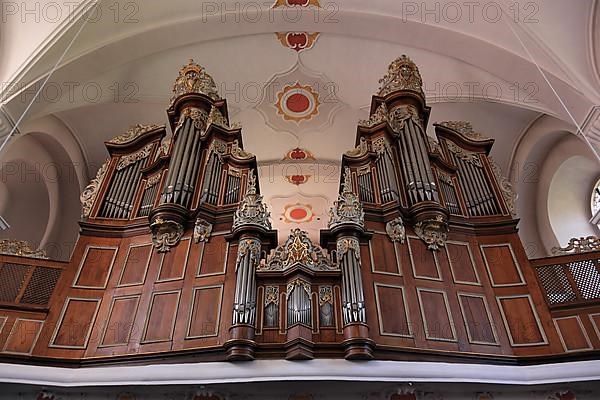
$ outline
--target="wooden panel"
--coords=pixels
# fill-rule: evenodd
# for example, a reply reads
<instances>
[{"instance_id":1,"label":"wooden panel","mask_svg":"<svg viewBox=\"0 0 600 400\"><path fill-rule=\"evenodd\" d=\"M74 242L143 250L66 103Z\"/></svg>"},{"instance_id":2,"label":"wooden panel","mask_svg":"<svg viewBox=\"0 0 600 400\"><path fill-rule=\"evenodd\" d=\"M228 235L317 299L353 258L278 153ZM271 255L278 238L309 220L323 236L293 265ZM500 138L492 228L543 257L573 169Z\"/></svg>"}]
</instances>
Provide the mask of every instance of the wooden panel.
<instances>
[{"instance_id":1,"label":"wooden panel","mask_svg":"<svg viewBox=\"0 0 600 400\"><path fill-rule=\"evenodd\" d=\"M192 309L187 331L186 338L198 338L203 337L218 336L222 301L223 285L214 285L194 288L192 303Z\"/></svg>"},{"instance_id":2,"label":"wooden panel","mask_svg":"<svg viewBox=\"0 0 600 400\"><path fill-rule=\"evenodd\" d=\"M542 327L534 305L529 295L517 295L513 296L498 296L496 297L509 337L510 344L515 347L526 346L544 345L548 343L545 333Z\"/></svg>"},{"instance_id":3,"label":"wooden panel","mask_svg":"<svg viewBox=\"0 0 600 400\"><path fill-rule=\"evenodd\" d=\"M371 261L371 268L373 273L376 273L401 276L401 269L397 252L396 244L391 241L386 234L375 234L369 244L369 253Z\"/></svg>"},{"instance_id":4,"label":"wooden panel","mask_svg":"<svg viewBox=\"0 0 600 400\"><path fill-rule=\"evenodd\" d=\"M599 339L600 339L600 313L596 313L592 314L589 314L589 318L594 328L596 334Z\"/></svg>"},{"instance_id":5,"label":"wooden panel","mask_svg":"<svg viewBox=\"0 0 600 400\"><path fill-rule=\"evenodd\" d=\"M431 340L452 341L456 341L456 334L453 320L450 313L450 309L445 292L436 290L429 289L417 288L418 297L422 315L426 338Z\"/></svg>"},{"instance_id":6,"label":"wooden panel","mask_svg":"<svg viewBox=\"0 0 600 400\"><path fill-rule=\"evenodd\" d=\"M53 347L77 349L82 349L86 348L94 321L100 304L100 299L70 298L66 299L49 346Z\"/></svg>"},{"instance_id":7,"label":"wooden panel","mask_svg":"<svg viewBox=\"0 0 600 400\"><path fill-rule=\"evenodd\" d=\"M7 353L30 355L39 337L44 321L28 319L17 318L10 332L5 344L3 351Z\"/></svg>"},{"instance_id":8,"label":"wooden panel","mask_svg":"<svg viewBox=\"0 0 600 400\"><path fill-rule=\"evenodd\" d=\"M8 319L8 317L6 316L0 316L0 336L2 333L2 331Z\"/></svg>"},{"instance_id":9,"label":"wooden panel","mask_svg":"<svg viewBox=\"0 0 600 400\"><path fill-rule=\"evenodd\" d=\"M153 293L144 330L143 339L142 343L148 343L166 341L170 341L172 338L180 296L180 290L175 291L161 292Z\"/></svg>"},{"instance_id":10,"label":"wooden panel","mask_svg":"<svg viewBox=\"0 0 600 400\"><path fill-rule=\"evenodd\" d=\"M117 247L112 247L88 246L80 264L75 278L73 283L73 287L95 289L105 289L112 269L117 252Z\"/></svg>"},{"instance_id":11,"label":"wooden panel","mask_svg":"<svg viewBox=\"0 0 600 400\"><path fill-rule=\"evenodd\" d=\"M114 297L109 311L108 320L104 328L100 345L97 347L106 347L122 345L126 345L129 341L130 336L139 302L140 295Z\"/></svg>"},{"instance_id":12,"label":"wooden panel","mask_svg":"<svg viewBox=\"0 0 600 400\"><path fill-rule=\"evenodd\" d=\"M408 247L412 270L415 278L434 280L442 281L442 279L435 251L428 250L426 245L417 237L407 236Z\"/></svg>"},{"instance_id":13,"label":"wooden panel","mask_svg":"<svg viewBox=\"0 0 600 400\"><path fill-rule=\"evenodd\" d=\"M480 283L472 253L468 242L447 241L445 248L454 283L474 285L480 285Z\"/></svg>"},{"instance_id":14,"label":"wooden panel","mask_svg":"<svg viewBox=\"0 0 600 400\"><path fill-rule=\"evenodd\" d=\"M144 284L152 252L152 244L142 244L140 245L133 245L129 247L125 262L121 274L119 281L119 286L128 286Z\"/></svg>"},{"instance_id":15,"label":"wooden panel","mask_svg":"<svg viewBox=\"0 0 600 400\"><path fill-rule=\"evenodd\" d=\"M168 252L163 254L158 276L157 282L169 281L183 279L187 263L191 241L189 237L187 238L183 238L178 245L173 248Z\"/></svg>"},{"instance_id":16,"label":"wooden panel","mask_svg":"<svg viewBox=\"0 0 600 400\"><path fill-rule=\"evenodd\" d=\"M197 274L197 276L209 276L223 274L226 272L226 267L229 250L229 244L225 239L224 235L213 236L213 234L208 242L203 244Z\"/></svg>"},{"instance_id":17,"label":"wooden panel","mask_svg":"<svg viewBox=\"0 0 600 400\"><path fill-rule=\"evenodd\" d=\"M481 250L492 286L499 287L525 285L525 282L515 255L511 245L507 242L506 244L480 245Z\"/></svg>"},{"instance_id":18,"label":"wooden panel","mask_svg":"<svg viewBox=\"0 0 600 400\"><path fill-rule=\"evenodd\" d=\"M380 334L383 335L393 336L412 337L411 327L409 322L408 311L405 299L404 288L401 286L388 285L376 283L374 286Z\"/></svg>"},{"instance_id":19,"label":"wooden panel","mask_svg":"<svg viewBox=\"0 0 600 400\"><path fill-rule=\"evenodd\" d=\"M485 344L489 345L498 343L497 335L495 331L491 315L484 295L464 293L458 293L459 302L463 318L467 331L469 342L475 344Z\"/></svg>"},{"instance_id":20,"label":"wooden panel","mask_svg":"<svg viewBox=\"0 0 600 400\"><path fill-rule=\"evenodd\" d=\"M562 345L566 352L578 351L591 349L592 347L591 343L579 316L567 316L569 317L555 318L553 320L560 337Z\"/></svg>"}]
</instances>

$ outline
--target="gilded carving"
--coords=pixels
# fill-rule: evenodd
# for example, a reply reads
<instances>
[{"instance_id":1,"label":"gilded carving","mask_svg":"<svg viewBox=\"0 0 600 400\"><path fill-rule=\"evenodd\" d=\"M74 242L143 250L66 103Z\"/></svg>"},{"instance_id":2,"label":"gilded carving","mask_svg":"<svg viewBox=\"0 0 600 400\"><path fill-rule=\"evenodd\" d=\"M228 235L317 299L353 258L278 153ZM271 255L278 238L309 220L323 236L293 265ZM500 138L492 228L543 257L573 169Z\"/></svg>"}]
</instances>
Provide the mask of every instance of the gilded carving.
<instances>
[{"instance_id":1,"label":"gilded carving","mask_svg":"<svg viewBox=\"0 0 600 400\"><path fill-rule=\"evenodd\" d=\"M264 305L267 306L270 304L279 305L279 287L277 286L266 286L265 289L265 296Z\"/></svg>"},{"instance_id":2,"label":"gilded carving","mask_svg":"<svg viewBox=\"0 0 600 400\"><path fill-rule=\"evenodd\" d=\"M212 224L209 223L201 218L196 218L193 234L194 243L207 242L209 238L212 231Z\"/></svg>"},{"instance_id":3,"label":"gilded carving","mask_svg":"<svg viewBox=\"0 0 600 400\"><path fill-rule=\"evenodd\" d=\"M483 167L482 166L481 160L478 153L468 151L458 146L451 142L447 142L448 149L453 153L460 159L466 162L468 162L479 167Z\"/></svg>"},{"instance_id":4,"label":"gilded carving","mask_svg":"<svg viewBox=\"0 0 600 400\"><path fill-rule=\"evenodd\" d=\"M218 139L214 139L211 143L209 147L209 153L210 153L214 152L220 156L226 154L227 150L227 146L226 142L223 141Z\"/></svg>"},{"instance_id":5,"label":"gilded carving","mask_svg":"<svg viewBox=\"0 0 600 400\"><path fill-rule=\"evenodd\" d=\"M513 189L511 182L504 176L499 166L491 156L488 156L490 163L492 169L494 173L500 188L507 207L511 215L516 216L516 201L517 195Z\"/></svg>"},{"instance_id":6,"label":"gilded carving","mask_svg":"<svg viewBox=\"0 0 600 400\"><path fill-rule=\"evenodd\" d=\"M478 141L490 139L482 134L482 133L474 131L471 123L467 121L443 121L436 124L443 126L456 132L469 139Z\"/></svg>"},{"instance_id":7,"label":"gilded carving","mask_svg":"<svg viewBox=\"0 0 600 400\"><path fill-rule=\"evenodd\" d=\"M253 157L254 156L253 154L242 149L239 144L239 142L237 139L233 141L231 148L231 155L236 158L239 159L249 159Z\"/></svg>"},{"instance_id":8,"label":"gilded carving","mask_svg":"<svg viewBox=\"0 0 600 400\"><path fill-rule=\"evenodd\" d=\"M439 142L434 138L430 136L427 135L428 142L432 153L440 153L441 155L441 150Z\"/></svg>"},{"instance_id":9,"label":"gilded carving","mask_svg":"<svg viewBox=\"0 0 600 400\"><path fill-rule=\"evenodd\" d=\"M379 155L383 154L389 147L388 143L387 142L384 137L378 137L378 138L372 141L372 147L373 151L377 153Z\"/></svg>"},{"instance_id":10,"label":"gilded carving","mask_svg":"<svg viewBox=\"0 0 600 400\"><path fill-rule=\"evenodd\" d=\"M252 238L248 239L244 239L240 240L238 246L238 250L236 262L236 269L239 264L242 258L249 254L251 258L252 264L255 265L259 263L259 257L261 249L261 242L257 239Z\"/></svg>"},{"instance_id":11,"label":"gilded carving","mask_svg":"<svg viewBox=\"0 0 600 400\"><path fill-rule=\"evenodd\" d=\"M596 251L600 251L600 238L593 236L589 236L587 237L571 238L568 244L564 247L553 247L551 250L552 254L557 255L569 254L576 253L582 253Z\"/></svg>"},{"instance_id":12,"label":"gilded carving","mask_svg":"<svg viewBox=\"0 0 600 400\"><path fill-rule=\"evenodd\" d=\"M388 118L388 122L393 131L397 134L401 134L404 128L405 123L408 119L412 119L418 126L423 127L423 122L419 115L418 111L415 106L408 104L410 105L402 105L395 108L389 113Z\"/></svg>"},{"instance_id":13,"label":"gilded carving","mask_svg":"<svg viewBox=\"0 0 600 400\"><path fill-rule=\"evenodd\" d=\"M363 127L370 128L384 122L388 121L388 112L386 104L382 102L377 108L373 114L366 120L359 120L358 125Z\"/></svg>"},{"instance_id":14,"label":"gilded carving","mask_svg":"<svg viewBox=\"0 0 600 400\"><path fill-rule=\"evenodd\" d=\"M287 284L286 297L289 297L296 286L301 287L310 297L311 291L311 287L309 283L301 279L297 278Z\"/></svg>"},{"instance_id":15,"label":"gilded carving","mask_svg":"<svg viewBox=\"0 0 600 400\"><path fill-rule=\"evenodd\" d=\"M332 228L342 224L354 224L364 228L364 212L360 201L357 195L353 193L352 188L351 175L349 167L345 167L344 174L344 181L342 185L342 193L338 196L338 200L334 202L334 206L330 210L329 214L330 218L327 227Z\"/></svg>"},{"instance_id":16,"label":"gilded carving","mask_svg":"<svg viewBox=\"0 0 600 400\"><path fill-rule=\"evenodd\" d=\"M405 241L405 229L403 221L401 217L398 217L393 220L388 222L386 225L386 232L392 242L400 242L402 245Z\"/></svg>"},{"instance_id":17,"label":"gilded carving","mask_svg":"<svg viewBox=\"0 0 600 400\"><path fill-rule=\"evenodd\" d=\"M124 133L110 140L109 143L118 144L123 144L128 143L134 140L140 136L146 133L157 129L163 127L155 124L147 125L137 124L132 126Z\"/></svg>"},{"instance_id":18,"label":"gilded carving","mask_svg":"<svg viewBox=\"0 0 600 400\"><path fill-rule=\"evenodd\" d=\"M169 252L171 248L177 245L182 238L184 230L182 225L174 221L166 220L161 218L157 218L149 225L152 232L152 240L154 246L159 253Z\"/></svg>"},{"instance_id":19,"label":"gilded carving","mask_svg":"<svg viewBox=\"0 0 600 400\"><path fill-rule=\"evenodd\" d=\"M41 249L39 250L33 250L30 244L26 241L22 241L7 239L0 239L0 254L10 255L43 259L47 259L46 251Z\"/></svg>"},{"instance_id":20,"label":"gilded carving","mask_svg":"<svg viewBox=\"0 0 600 400\"><path fill-rule=\"evenodd\" d=\"M149 157L152 149L152 144L149 144L141 150L132 154L127 155L120 158L116 168L117 170L121 170L134 163L142 159Z\"/></svg>"},{"instance_id":21,"label":"gilded carving","mask_svg":"<svg viewBox=\"0 0 600 400\"><path fill-rule=\"evenodd\" d=\"M297 228L292 230L288 238L285 243L277 247L271 256L269 256L265 264L260 266L258 270L274 270L283 271L297 264L303 265L313 270L335 270L336 268L324 254L323 249L318 246L313 244L306 232Z\"/></svg>"},{"instance_id":22,"label":"gilded carving","mask_svg":"<svg viewBox=\"0 0 600 400\"><path fill-rule=\"evenodd\" d=\"M233 230L245 225L254 225L268 230L271 229L270 214L265 203L262 202L263 196L257 193L256 184L256 177L253 170L250 170L248 174L248 179L246 192L234 215Z\"/></svg>"},{"instance_id":23,"label":"gilded carving","mask_svg":"<svg viewBox=\"0 0 600 400\"><path fill-rule=\"evenodd\" d=\"M86 218L90 216L91 211L101 185L105 177L111 159L107 159L100 168L97 172L96 176L88 185L84 190L80 196L80 200L82 204L82 218Z\"/></svg>"},{"instance_id":24,"label":"gilded carving","mask_svg":"<svg viewBox=\"0 0 600 400\"><path fill-rule=\"evenodd\" d=\"M319 305L322 306L325 304L332 304L333 306L333 294L332 287L330 286L320 286L319 289Z\"/></svg>"},{"instance_id":25,"label":"gilded carving","mask_svg":"<svg viewBox=\"0 0 600 400\"><path fill-rule=\"evenodd\" d=\"M216 85L212 77L207 73L205 69L190 59L187 65L186 65L180 69L178 77L175 82L172 90L173 94L171 101L172 105L176 98L182 95L192 93L198 93L203 94L215 100L220 99Z\"/></svg>"},{"instance_id":26,"label":"gilded carving","mask_svg":"<svg viewBox=\"0 0 600 400\"><path fill-rule=\"evenodd\" d=\"M360 259L360 244L357 238L350 237L345 237L338 239L336 244L337 256L339 260L347 253L352 250L354 255L356 259Z\"/></svg>"},{"instance_id":27,"label":"gilded carving","mask_svg":"<svg viewBox=\"0 0 600 400\"><path fill-rule=\"evenodd\" d=\"M145 189L152 187L160 182L162 175L162 173L158 173L148 178L145 185Z\"/></svg>"},{"instance_id":28,"label":"gilded carving","mask_svg":"<svg viewBox=\"0 0 600 400\"><path fill-rule=\"evenodd\" d=\"M441 215L439 215L434 218L428 219L417 223L414 228L416 235L427 244L429 250L433 250L438 251L440 247L444 247L446 243L447 239L448 227L447 223Z\"/></svg>"},{"instance_id":29,"label":"gilded carving","mask_svg":"<svg viewBox=\"0 0 600 400\"><path fill-rule=\"evenodd\" d=\"M184 109L181 113L179 121L176 130L180 128L184 123L186 118L191 118L193 122L194 127L201 132L201 136L205 134L209 125L209 114L205 111L201 109L194 107L189 107Z\"/></svg>"},{"instance_id":30,"label":"gilded carving","mask_svg":"<svg viewBox=\"0 0 600 400\"><path fill-rule=\"evenodd\" d=\"M368 148L366 140L363 136L362 138L361 136L359 144L355 149L349 150L345 152L346 155L352 157L359 157L364 155L368 153Z\"/></svg>"},{"instance_id":31,"label":"gilded carving","mask_svg":"<svg viewBox=\"0 0 600 400\"><path fill-rule=\"evenodd\" d=\"M385 96L388 94L396 91L405 90L415 91L424 97L422 86L423 82L416 64L408 57L406 55L402 55L391 63L388 68L388 72L384 76L379 82L381 86L378 91L378 96Z\"/></svg>"}]
</instances>

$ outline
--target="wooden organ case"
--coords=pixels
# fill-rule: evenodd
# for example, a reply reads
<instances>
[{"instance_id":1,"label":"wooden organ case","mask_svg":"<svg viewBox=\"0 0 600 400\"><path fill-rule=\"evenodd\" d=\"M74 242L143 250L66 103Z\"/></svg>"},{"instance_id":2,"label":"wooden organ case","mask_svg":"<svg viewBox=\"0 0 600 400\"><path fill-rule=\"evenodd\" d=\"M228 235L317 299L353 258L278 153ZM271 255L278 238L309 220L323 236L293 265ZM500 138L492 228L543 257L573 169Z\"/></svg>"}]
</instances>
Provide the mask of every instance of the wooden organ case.
<instances>
[{"instance_id":1,"label":"wooden organ case","mask_svg":"<svg viewBox=\"0 0 600 400\"><path fill-rule=\"evenodd\" d=\"M318 357L357 359L428 360L516 363L564 357L575 350L580 357L593 357L600 345L596 320L581 315L600 315L598 303L587 302L585 311L554 310L548 300L548 288L542 290L517 235L514 200L508 183L489 155L493 141L476 132L469 123L452 121L435 124L436 139L426 135L430 108L426 105L419 70L405 55L393 61L372 101L369 120L359 121L355 148L343 154L340 192L318 246L299 228L278 243L259 189L256 158L243 149L241 128L229 121L226 101L219 96L214 81L203 68L191 61L179 73L167 113L173 139L167 139L167 126L139 125L106 143L110 156L82 195L81 234L70 263L52 262L31 251L16 255L1 255L0 358L21 363L32 357L38 362L70 364L135 361L149 363L166 357L204 361L267 358L306 359ZM570 326L577 321L583 339L566 340L560 325Z\"/></svg>"}]
</instances>

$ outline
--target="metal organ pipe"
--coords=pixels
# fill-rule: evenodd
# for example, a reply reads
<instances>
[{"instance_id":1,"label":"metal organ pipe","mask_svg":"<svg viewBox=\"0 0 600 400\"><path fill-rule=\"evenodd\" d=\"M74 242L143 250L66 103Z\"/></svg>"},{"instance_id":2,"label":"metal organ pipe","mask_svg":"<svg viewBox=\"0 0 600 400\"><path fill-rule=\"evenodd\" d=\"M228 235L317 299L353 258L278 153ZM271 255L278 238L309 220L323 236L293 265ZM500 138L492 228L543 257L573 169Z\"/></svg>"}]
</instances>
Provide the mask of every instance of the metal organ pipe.
<instances>
[{"instance_id":1,"label":"metal organ pipe","mask_svg":"<svg viewBox=\"0 0 600 400\"><path fill-rule=\"evenodd\" d=\"M361 274L360 270L361 266L359 250L360 249L358 239L351 237L344 237L337 240L337 252L341 265L342 274L343 298L342 297L345 324L356 323L354 322L366 323L366 318L364 300L364 293Z\"/></svg>"},{"instance_id":2,"label":"metal organ pipe","mask_svg":"<svg viewBox=\"0 0 600 400\"><path fill-rule=\"evenodd\" d=\"M233 324L241 324L254 325L256 313L256 285L255 270L260 254L260 241L254 238L239 240L236 270L236 286L234 298L233 319Z\"/></svg>"}]
</instances>

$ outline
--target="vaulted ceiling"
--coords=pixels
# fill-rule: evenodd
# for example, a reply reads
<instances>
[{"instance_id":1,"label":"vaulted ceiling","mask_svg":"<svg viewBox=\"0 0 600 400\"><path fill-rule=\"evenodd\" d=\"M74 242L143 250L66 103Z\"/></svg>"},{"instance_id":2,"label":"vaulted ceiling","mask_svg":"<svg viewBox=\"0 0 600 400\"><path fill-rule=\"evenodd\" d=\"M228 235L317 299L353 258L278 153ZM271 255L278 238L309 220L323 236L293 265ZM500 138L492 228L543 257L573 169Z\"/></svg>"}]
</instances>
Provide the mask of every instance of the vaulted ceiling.
<instances>
[{"instance_id":1,"label":"vaulted ceiling","mask_svg":"<svg viewBox=\"0 0 600 400\"><path fill-rule=\"evenodd\" d=\"M2 88L2 119L4 134L26 112L18 128L21 136L45 130L40 122L52 118L52 124L61 124L72 137L61 141L74 162L77 178L74 187L82 188L107 156L103 143L136 123L164 123L172 86L179 69L190 57L206 68L216 81L221 96L227 99L231 119L242 123L245 149L255 154L259 162L261 189L272 211L275 228L281 229L280 240L290 228L301 227L314 236L325 226L328 208L336 197L341 154L354 146L357 120L367 118L370 101L390 61L402 54L408 54L420 68L428 103L432 107L431 122L446 120L470 120L475 129L496 140L492 155L522 193L539 189L521 188L523 163L532 162L542 166L545 153L518 152L529 131L545 118L557 126L549 130L578 134L583 143L600 143L599 4L593 0L500 1L479 3L433 2L293 0L200 2L189 0L131 2L83 1L75 8L72 2L56 10L39 8L40 21L14 8L0 27L0 82L12 82ZM521 196L522 209L536 202L536 195ZM0 214L5 213L12 198L0 199ZM595 159L592 148L583 146L589 159ZM41 95L31 103L38 87ZM8 150L1 157L11 160ZM539 242L540 233L530 233ZM4 10L9 2L1 1Z\"/></svg>"}]
</instances>

